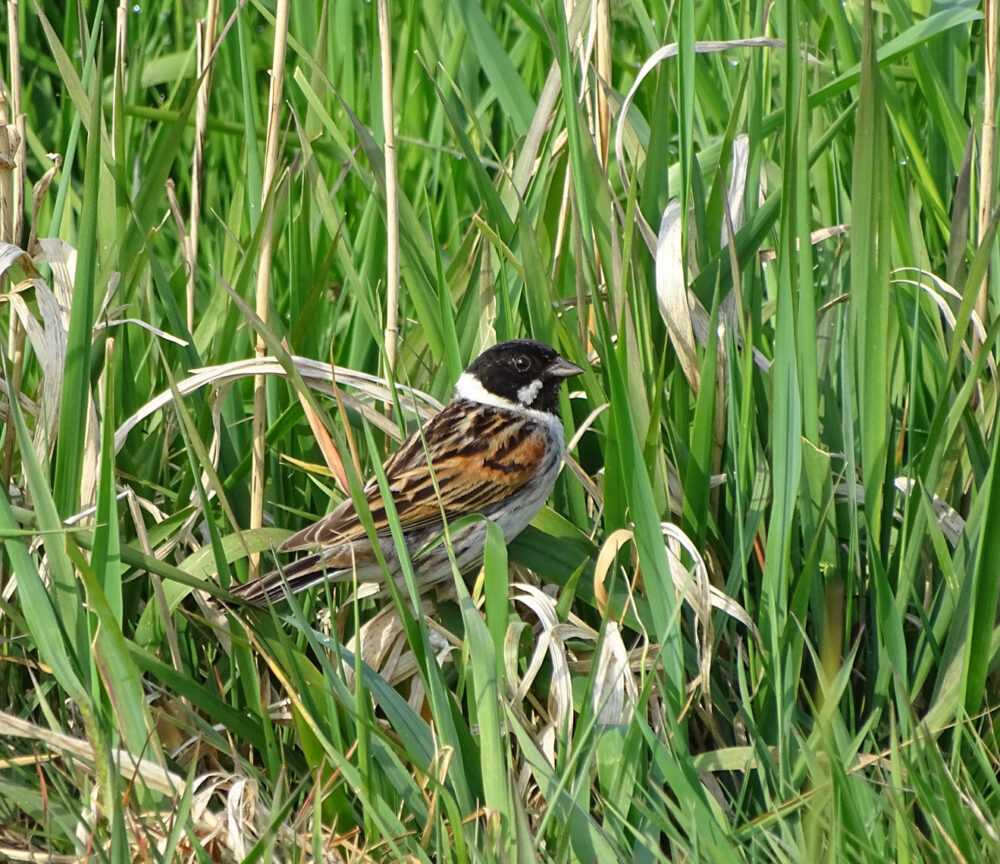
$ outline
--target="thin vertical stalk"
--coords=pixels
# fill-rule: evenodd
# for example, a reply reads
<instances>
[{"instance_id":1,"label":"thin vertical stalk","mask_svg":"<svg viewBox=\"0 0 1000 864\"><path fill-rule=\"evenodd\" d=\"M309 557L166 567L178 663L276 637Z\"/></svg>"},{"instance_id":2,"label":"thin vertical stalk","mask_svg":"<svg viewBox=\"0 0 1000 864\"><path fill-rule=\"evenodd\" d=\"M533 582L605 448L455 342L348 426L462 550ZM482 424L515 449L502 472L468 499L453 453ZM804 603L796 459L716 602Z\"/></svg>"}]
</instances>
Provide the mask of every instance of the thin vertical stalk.
<instances>
[{"instance_id":1,"label":"thin vertical stalk","mask_svg":"<svg viewBox=\"0 0 1000 864\"><path fill-rule=\"evenodd\" d=\"M256 288L256 313L266 325L268 318L273 238L273 207L265 207L266 198L271 193L277 172L279 124L283 87L283 75L287 44L289 13L289 0L279 0L276 11L264 167L261 210L265 213L266 223L262 233L258 261ZM255 529L262 527L263 517L264 467L264 442L266 425L265 378L259 374L254 379L254 409L253 428L250 528ZM260 569L260 555L255 553L250 560L250 578L256 578ZM264 339L258 334L255 346L256 357L263 357L267 351Z\"/></svg>"},{"instance_id":2,"label":"thin vertical stalk","mask_svg":"<svg viewBox=\"0 0 1000 864\"><path fill-rule=\"evenodd\" d=\"M19 246L22 239L26 176L25 161L25 119L22 104L17 0L8 0L7 13L9 48L9 102L12 124L2 137L8 145L13 145L14 165L10 173L9 180L9 212L4 215L4 228L1 239ZM18 316L11 314L8 335L11 367L10 398L15 399L20 392L23 373L25 335ZM0 475L5 486L10 477L14 450L15 436L7 434L4 446L2 469ZM0 117L0 125L6 125L6 118Z\"/></svg>"},{"instance_id":3,"label":"thin vertical stalk","mask_svg":"<svg viewBox=\"0 0 1000 864\"><path fill-rule=\"evenodd\" d=\"M607 169L610 137L610 108L605 89L606 83L612 81L611 52L611 27L610 4L607 0L596 0L592 8L591 26L594 34L594 55L593 62L595 77L591 123L597 154L602 168ZM601 276L607 272L601 262L601 256L596 234L591 231L595 271L602 282L607 282ZM585 345L590 348L590 336L596 332L596 324L593 307L589 306L586 316L580 315L581 321L586 317L587 329ZM600 286L617 300L622 299L621 284L609 285ZM578 273L578 301L583 299L582 274ZM613 226L615 219L613 205L606 215ZM616 276L621 270L611 267L611 273ZM588 77L585 70L582 78L586 82ZM567 28L571 17L567 15ZM616 311L616 320L620 320Z\"/></svg>"},{"instance_id":4,"label":"thin vertical stalk","mask_svg":"<svg viewBox=\"0 0 1000 864\"><path fill-rule=\"evenodd\" d=\"M993 184L995 149L997 84L997 50L1000 37L1000 8L995 0L985 0L985 50L984 111L980 160L979 196L977 240L981 244L988 229L993 207ZM976 303L976 310L983 323L987 322L988 281L989 275L988 270L980 285Z\"/></svg>"},{"instance_id":5,"label":"thin vertical stalk","mask_svg":"<svg viewBox=\"0 0 1000 864\"><path fill-rule=\"evenodd\" d=\"M13 190L16 167L14 154L18 148L17 131L13 124L8 124L7 108L9 104L6 91L0 78L0 241L14 244L13 229L14 194ZM16 316L11 316L12 321L16 320ZM1 284L5 277L0 277Z\"/></svg>"},{"instance_id":6,"label":"thin vertical stalk","mask_svg":"<svg viewBox=\"0 0 1000 864\"><path fill-rule=\"evenodd\" d=\"M26 169L25 165L26 153L25 143L26 133L25 119L22 100L20 51L18 37L18 0L7 0L10 68L10 93L11 121L17 131L17 137L15 152L15 165L13 173L12 220L12 233L9 240L17 246L21 243L23 230L26 177Z\"/></svg>"},{"instance_id":7,"label":"thin vertical stalk","mask_svg":"<svg viewBox=\"0 0 1000 864\"><path fill-rule=\"evenodd\" d=\"M385 357L387 377L392 378L395 373L397 356L399 285L400 280L398 216L397 161L395 142L392 67L391 34L388 0L378 0L377 12L381 55L381 84L386 190L387 290L386 294ZM387 403L387 409L391 409L391 403Z\"/></svg>"},{"instance_id":8,"label":"thin vertical stalk","mask_svg":"<svg viewBox=\"0 0 1000 864\"><path fill-rule=\"evenodd\" d=\"M112 130L110 144L111 157L115 161L125 159L125 154L119 150L119 144L123 138L122 125L124 121L124 112L119 109L126 86L125 76L126 68L126 50L128 35L128 7L127 0L120 0L116 12L114 67L113 73L114 81L114 94L112 113Z\"/></svg>"},{"instance_id":9,"label":"thin vertical stalk","mask_svg":"<svg viewBox=\"0 0 1000 864\"><path fill-rule=\"evenodd\" d=\"M194 148L192 170L190 212L185 253L187 267L186 306L187 327L190 334L194 332L194 299L197 264L205 137L207 125L211 78L211 68L219 16L219 0L209 0L205 18L197 21L197 70L201 81L196 103Z\"/></svg>"},{"instance_id":10,"label":"thin vertical stalk","mask_svg":"<svg viewBox=\"0 0 1000 864\"><path fill-rule=\"evenodd\" d=\"M610 137L610 109L605 87L612 79L611 48L611 20L609 0L596 0L592 12L595 31L595 55L594 66L597 77L595 84L595 103L594 132L601 166L607 169Z\"/></svg>"}]
</instances>

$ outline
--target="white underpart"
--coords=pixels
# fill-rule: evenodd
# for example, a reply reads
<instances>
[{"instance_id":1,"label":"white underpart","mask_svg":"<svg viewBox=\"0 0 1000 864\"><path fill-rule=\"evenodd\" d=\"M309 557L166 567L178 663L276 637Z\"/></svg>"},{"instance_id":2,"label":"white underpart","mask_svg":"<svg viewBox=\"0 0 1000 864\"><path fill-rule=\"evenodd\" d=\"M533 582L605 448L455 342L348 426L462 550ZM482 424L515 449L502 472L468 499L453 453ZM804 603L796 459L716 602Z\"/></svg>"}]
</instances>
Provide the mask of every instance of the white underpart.
<instances>
[{"instance_id":1,"label":"white underpart","mask_svg":"<svg viewBox=\"0 0 1000 864\"><path fill-rule=\"evenodd\" d=\"M468 373L463 373L456 382L455 397L515 412L529 417L547 427L551 437L558 440L562 446L563 438L563 429L561 419L551 412L530 408L520 402L515 402L486 390L476 377ZM535 386L541 387L541 382L535 381L521 389L517 395L520 400L523 391Z\"/></svg>"},{"instance_id":2,"label":"white underpart","mask_svg":"<svg viewBox=\"0 0 1000 864\"><path fill-rule=\"evenodd\" d=\"M518 401L525 406L530 406L534 401L542 387L542 383L541 379L535 379L530 384L526 385L518 390L517 395Z\"/></svg>"},{"instance_id":3,"label":"white underpart","mask_svg":"<svg viewBox=\"0 0 1000 864\"><path fill-rule=\"evenodd\" d=\"M524 529L550 496L561 468L565 451L561 423L554 435L550 432L550 446L542 466L532 479L516 493L518 507L501 507L487 515L501 528L507 544Z\"/></svg>"}]
</instances>

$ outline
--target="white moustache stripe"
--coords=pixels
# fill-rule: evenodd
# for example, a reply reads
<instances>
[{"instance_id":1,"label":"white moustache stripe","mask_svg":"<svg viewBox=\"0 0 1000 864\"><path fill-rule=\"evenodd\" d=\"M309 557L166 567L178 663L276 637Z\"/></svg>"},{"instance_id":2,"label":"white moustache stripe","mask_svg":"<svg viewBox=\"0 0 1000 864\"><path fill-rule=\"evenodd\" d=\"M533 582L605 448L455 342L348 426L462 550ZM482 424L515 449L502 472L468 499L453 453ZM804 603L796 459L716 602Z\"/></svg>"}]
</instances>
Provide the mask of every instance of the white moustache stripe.
<instances>
[{"instance_id":1,"label":"white moustache stripe","mask_svg":"<svg viewBox=\"0 0 1000 864\"><path fill-rule=\"evenodd\" d=\"M526 385L518 390L517 395L518 401L525 406L531 406L538 394L542 386L542 381L539 379L535 379L530 384Z\"/></svg>"},{"instance_id":2,"label":"white moustache stripe","mask_svg":"<svg viewBox=\"0 0 1000 864\"><path fill-rule=\"evenodd\" d=\"M469 373L463 373L456 382L455 397L508 410L521 410L522 406L503 397L486 390L478 379Z\"/></svg>"},{"instance_id":3,"label":"white moustache stripe","mask_svg":"<svg viewBox=\"0 0 1000 864\"><path fill-rule=\"evenodd\" d=\"M469 401L514 412L523 416L527 416L549 428L560 440L562 435L562 426L561 419L556 415L549 412L527 407L523 404L512 401L487 390L476 377L468 373L463 373L457 381L455 391L455 398ZM522 389L523 391L537 384L540 388L541 382L533 382ZM521 397L521 391L517 396Z\"/></svg>"}]
</instances>

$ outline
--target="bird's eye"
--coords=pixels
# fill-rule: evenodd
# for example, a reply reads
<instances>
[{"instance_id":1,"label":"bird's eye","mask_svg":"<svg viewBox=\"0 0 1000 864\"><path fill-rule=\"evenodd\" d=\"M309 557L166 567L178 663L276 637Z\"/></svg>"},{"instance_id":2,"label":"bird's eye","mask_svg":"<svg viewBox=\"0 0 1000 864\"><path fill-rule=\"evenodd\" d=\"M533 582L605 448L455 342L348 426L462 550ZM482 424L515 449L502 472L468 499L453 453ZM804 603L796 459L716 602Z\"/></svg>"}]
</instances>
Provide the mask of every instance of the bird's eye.
<instances>
[{"instance_id":1,"label":"bird's eye","mask_svg":"<svg viewBox=\"0 0 1000 864\"><path fill-rule=\"evenodd\" d=\"M529 371L532 365L531 359L525 355L518 355L513 360L513 365L517 371L523 373Z\"/></svg>"}]
</instances>

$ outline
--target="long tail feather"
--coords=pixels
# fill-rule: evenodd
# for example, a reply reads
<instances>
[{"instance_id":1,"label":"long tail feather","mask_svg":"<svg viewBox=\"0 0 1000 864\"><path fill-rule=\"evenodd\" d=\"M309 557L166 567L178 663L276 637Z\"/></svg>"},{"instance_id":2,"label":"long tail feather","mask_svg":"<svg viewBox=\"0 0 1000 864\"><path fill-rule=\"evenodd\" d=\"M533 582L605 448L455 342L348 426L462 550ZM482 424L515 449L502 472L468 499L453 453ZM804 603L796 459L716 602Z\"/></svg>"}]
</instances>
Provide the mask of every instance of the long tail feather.
<instances>
[{"instance_id":1,"label":"long tail feather","mask_svg":"<svg viewBox=\"0 0 1000 864\"><path fill-rule=\"evenodd\" d=\"M324 566L323 556L319 554L312 554L296 560L287 565L283 570L275 570L257 579L232 588L232 594L251 604L264 607L284 599L286 583L289 591L296 594L322 581L332 575Z\"/></svg>"}]
</instances>

